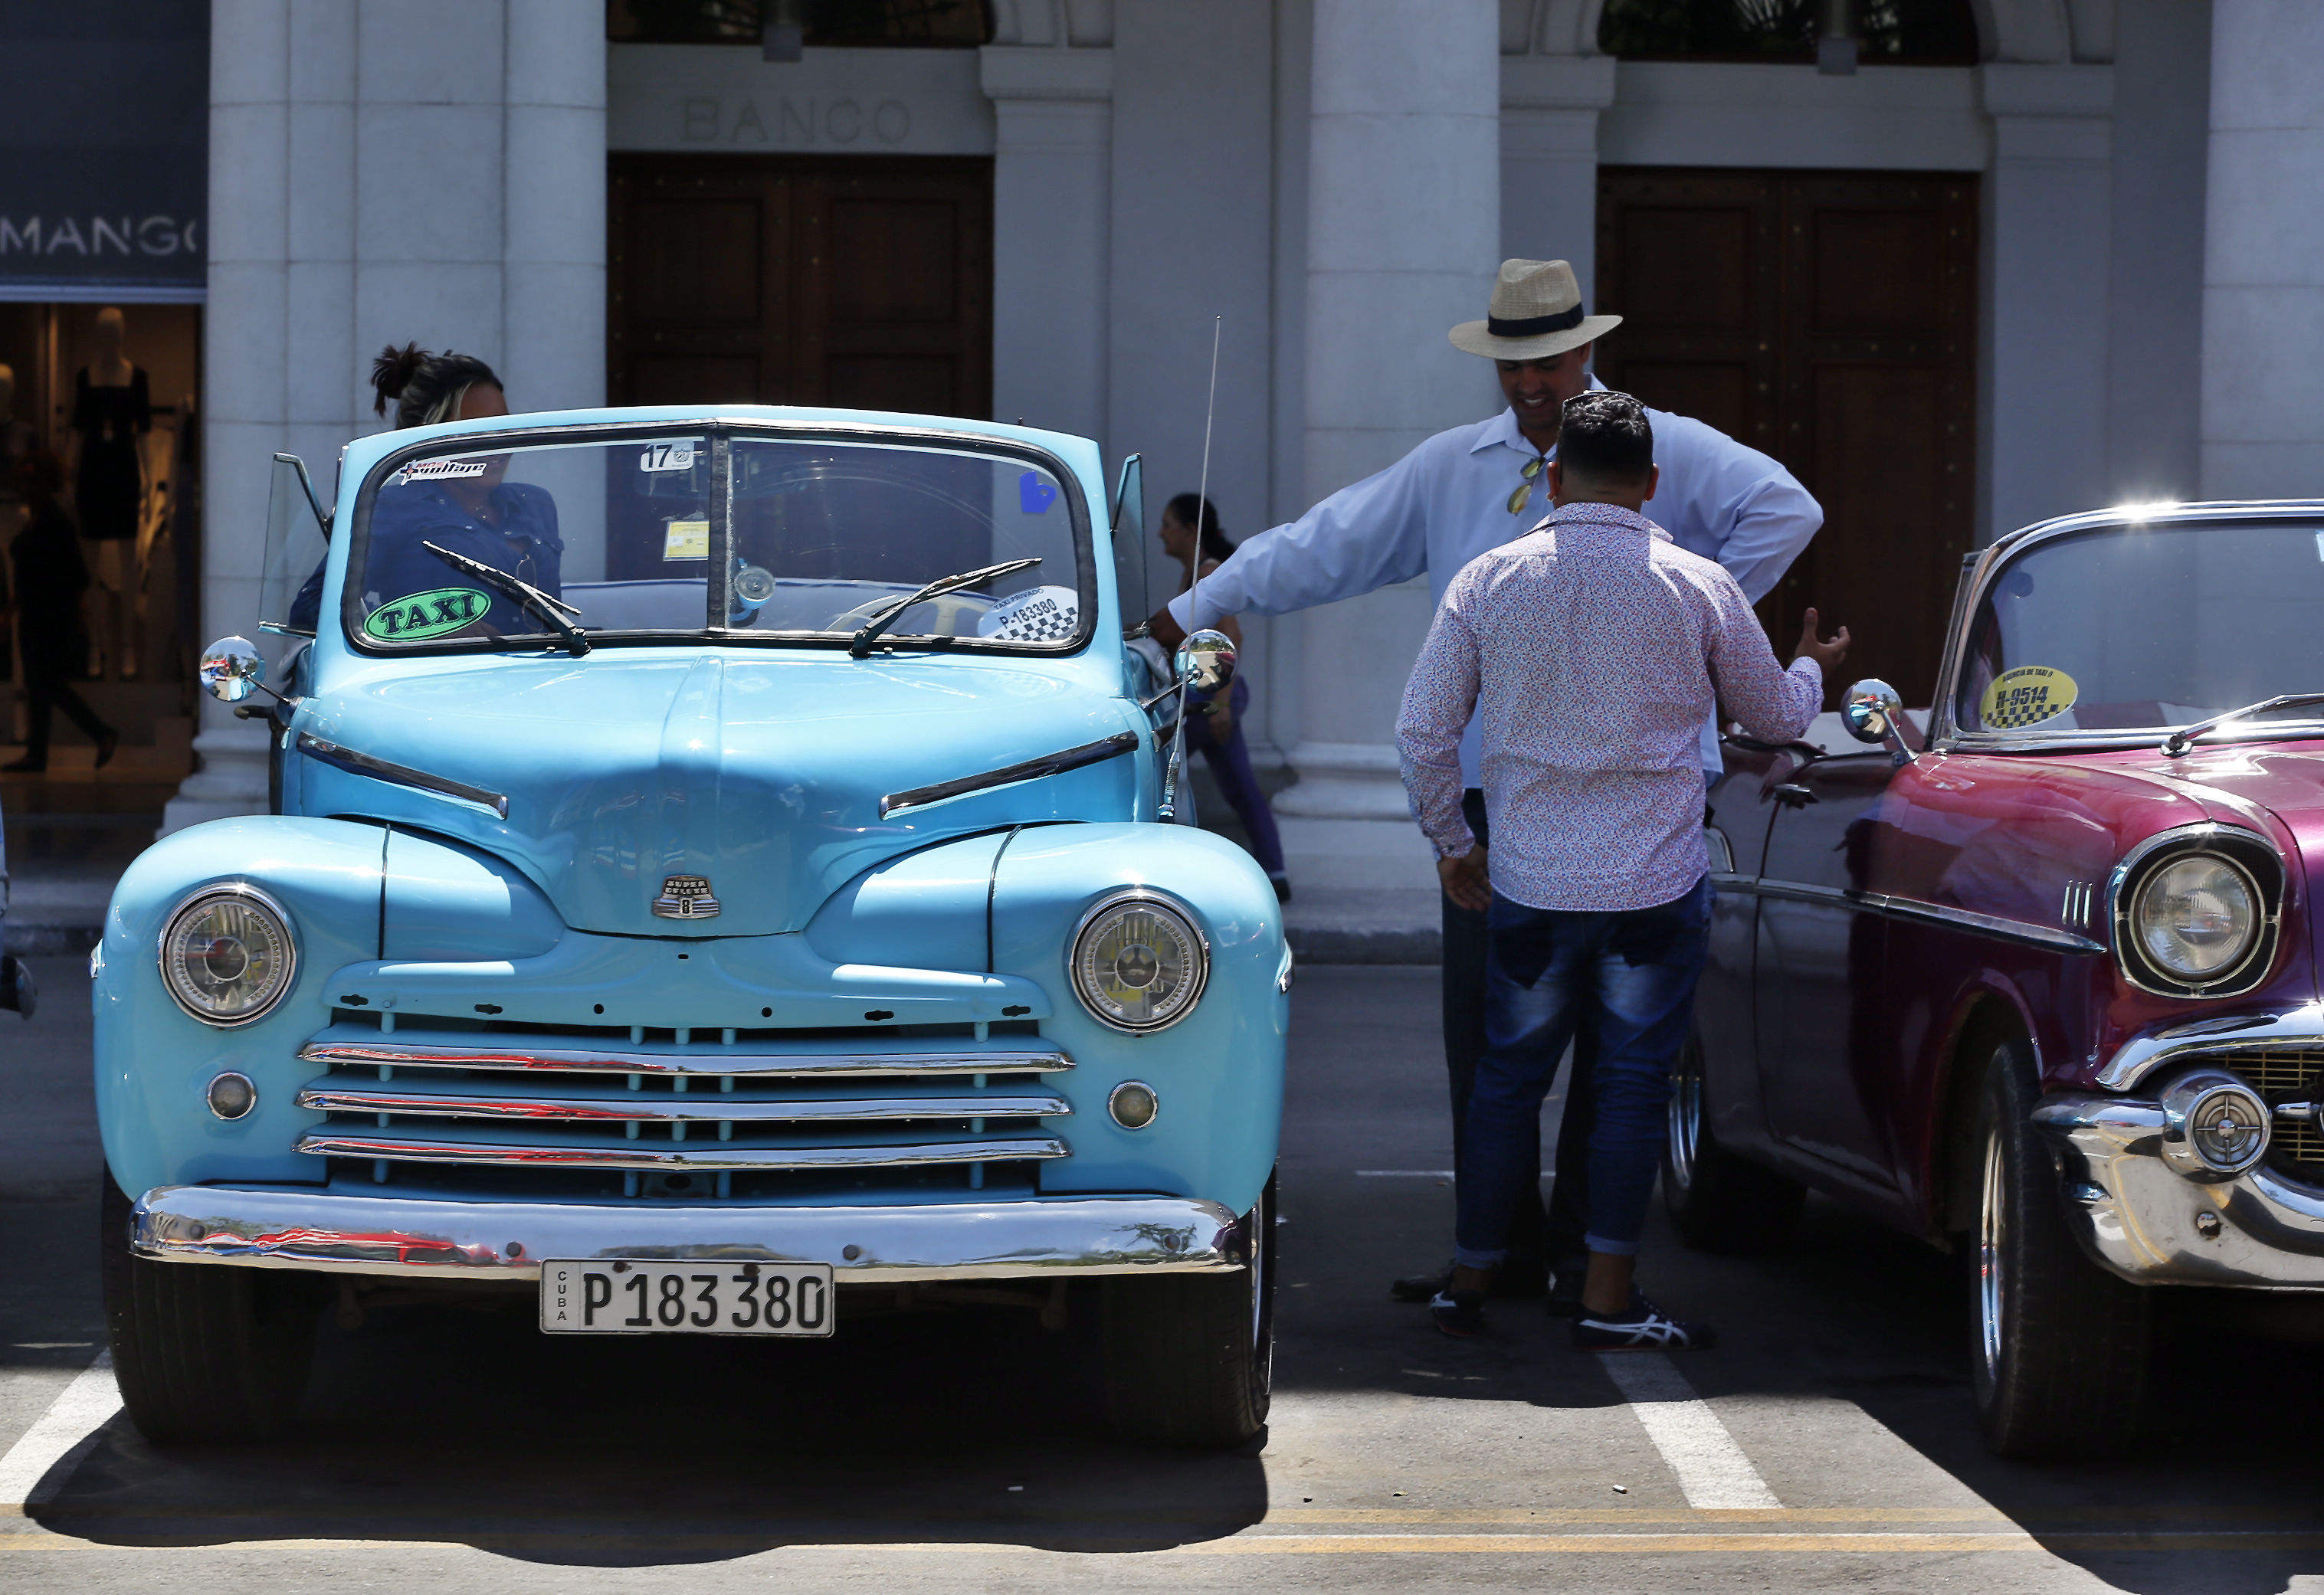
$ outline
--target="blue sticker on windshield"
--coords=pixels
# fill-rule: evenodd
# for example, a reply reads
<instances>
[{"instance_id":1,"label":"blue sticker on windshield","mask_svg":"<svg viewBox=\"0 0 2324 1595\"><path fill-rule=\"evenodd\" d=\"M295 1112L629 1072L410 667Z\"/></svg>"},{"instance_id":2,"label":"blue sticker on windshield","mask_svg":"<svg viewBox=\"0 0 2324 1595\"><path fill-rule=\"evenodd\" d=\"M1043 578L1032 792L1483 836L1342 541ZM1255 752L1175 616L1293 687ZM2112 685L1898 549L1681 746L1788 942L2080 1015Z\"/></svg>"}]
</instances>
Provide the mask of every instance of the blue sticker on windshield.
<instances>
[{"instance_id":1,"label":"blue sticker on windshield","mask_svg":"<svg viewBox=\"0 0 2324 1595\"><path fill-rule=\"evenodd\" d=\"M1056 497L1057 489L1038 472L1028 471L1019 475L1020 506L1024 513L1038 514L1045 512Z\"/></svg>"}]
</instances>

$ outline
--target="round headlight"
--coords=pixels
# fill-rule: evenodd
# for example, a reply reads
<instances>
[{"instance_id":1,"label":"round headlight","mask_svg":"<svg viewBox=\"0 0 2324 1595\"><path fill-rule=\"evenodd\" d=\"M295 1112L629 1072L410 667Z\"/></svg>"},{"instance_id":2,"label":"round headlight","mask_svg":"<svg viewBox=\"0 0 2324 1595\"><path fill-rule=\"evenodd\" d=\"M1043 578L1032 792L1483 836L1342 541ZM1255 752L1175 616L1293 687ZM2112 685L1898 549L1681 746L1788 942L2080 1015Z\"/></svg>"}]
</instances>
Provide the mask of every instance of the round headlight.
<instances>
[{"instance_id":1,"label":"round headlight","mask_svg":"<svg viewBox=\"0 0 2324 1595\"><path fill-rule=\"evenodd\" d=\"M2192 983L2221 978L2241 964L2260 932L2261 894L2249 872L2233 861L2215 853L2190 853L2153 869L2138 889L2129 916L2140 952L2159 969Z\"/></svg>"},{"instance_id":2,"label":"round headlight","mask_svg":"<svg viewBox=\"0 0 2324 1595\"><path fill-rule=\"evenodd\" d=\"M1182 1019L1199 998L1207 977L1207 948L1200 935L1183 915L1159 899L1140 895L1116 899L1100 905L1084 922L1072 945L1071 974L1077 997L1093 1016L1114 1028L1135 1031L1158 1030Z\"/></svg>"},{"instance_id":3,"label":"round headlight","mask_svg":"<svg viewBox=\"0 0 2324 1595\"><path fill-rule=\"evenodd\" d=\"M208 1024L228 1028L252 1023L268 1013L289 988L295 967L295 948L286 916L269 898L247 887L208 890L185 902L171 917L161 940L160 964L165 984L186 1012Z\"/></svg>"}]
</instances>

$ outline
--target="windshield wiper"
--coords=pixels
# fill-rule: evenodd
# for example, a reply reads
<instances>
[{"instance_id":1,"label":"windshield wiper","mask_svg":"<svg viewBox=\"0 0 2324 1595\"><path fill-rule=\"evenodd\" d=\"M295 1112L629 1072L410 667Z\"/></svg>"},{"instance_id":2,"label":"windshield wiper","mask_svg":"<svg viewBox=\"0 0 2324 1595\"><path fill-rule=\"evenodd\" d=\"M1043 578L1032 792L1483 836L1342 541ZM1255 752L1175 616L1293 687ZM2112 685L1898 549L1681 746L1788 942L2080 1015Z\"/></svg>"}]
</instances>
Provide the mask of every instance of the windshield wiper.
<instances>
[{"instance_id":1,"label":"windshield wiper","mask_svg":"<svg viewBox=\"0 0 2324 1595\"><path fill-rule=\"evenodd\" d=\"M585 634L557 612L561 610L577 619L582 612L506 571L423 539L421 546L460 570L482 581L536 615L557 632L573 657L586 655L592 645Z\"/></svg>"},{"instance_id":2,"label":"windshield wiper","mask_svg":"<svg viewBox=\"0 0 2324 1595\"><path fill-rule=\"evenodd\" d=\"M872 643L876 641L900 615L915 604L1042 563L1040 557L1030 557L941 578L885 606L855 632L848 649L853 658L866 658Z\"/></svg>"},{"instance_id":3,"label":"windshield wiper","mask_svg":"<svg viewBox=\"0 0 2324 1595\"><path fill-rule=\"evenodd\" d=\"M2227 724L2275 710L2324 704L2324 692L2311 692L2274 696L2173 732L2160 743L2160 751L2167 757L2181 757L2189 751L2196 739Z\"/></svg>"}]
</instances>

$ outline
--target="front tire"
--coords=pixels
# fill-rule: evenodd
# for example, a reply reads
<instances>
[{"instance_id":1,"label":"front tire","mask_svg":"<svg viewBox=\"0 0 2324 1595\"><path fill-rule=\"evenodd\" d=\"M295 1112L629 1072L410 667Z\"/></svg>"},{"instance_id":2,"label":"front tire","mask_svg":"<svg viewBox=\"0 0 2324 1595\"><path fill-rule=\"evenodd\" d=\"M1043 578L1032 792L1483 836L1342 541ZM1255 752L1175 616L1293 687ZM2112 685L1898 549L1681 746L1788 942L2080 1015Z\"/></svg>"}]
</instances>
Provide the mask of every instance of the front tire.
<instances>
[{"instance_id":1,"label":"front tire","mask_svg":"<svg viewBox=\"0 0 2324 1595\"><path fill-rule=\"evenodd\" d=\"M109 1343L124 1407L141 1434L156 1444L251 1442L279 1434L295 1414L307 1382L318 1304L301 1280L245 1267L202 1263L163 1263L138 1258L130 1249L131 1202L107 1173L102 1208L102 1275Z\"/></svg>"},{"instance_id":2,"label":"front tire","mask_svg":"<svg viewBox=\"0 0 2324 1595\"><path fill-rule=\"evenodd\" d=\"M1117 1432L1134 1438L1184 1446L1226 1448L1244 1443L1262 1430L1270 1405L1275 1284L1275 1182L1272 1176L1246 1222L1252 1263L1233 1274L1175 1274L1106 1278L1102 1285L1103 1375L1109 1416Z\"/></svg>"},{"instance_id":3,"label":"front tire","mask_svg":"<svg viewBox=\"0 0 2324 1595\"><path fill-rule=\"evenodd\" d=\"M1969 1296L1973 1393L1987 1445L1997 1455L2023 1459L2065 1459L2100 1454L2127 1441L2138 1422L2150 1341L2149 1294L2104 1270L2086 1256L2068 1228L2055 1165L2030 1119L2037 1091L2030 1050L2021 1039L1997 1045L1987 1060L1972 1146L1978 1178Z\"/></svg>"},{"instance_id":4,"label":"front tire","mask_svg":"<svg viewBox=\"0 0 2324 1595\"><path fill-rule=\"evenodd\" d=\"M1665 1206L1681 1241L1692 1249L1713 1253L1747 1254L1770 1250L1783 1244L1795 1229L1804 1206L1805 1187L1723 1148L1711 1130L1705 1110L1706 1089L1699 1038L1691 1036L1675 1064L1662 1176Z\"/></svg>"}]
</instances>

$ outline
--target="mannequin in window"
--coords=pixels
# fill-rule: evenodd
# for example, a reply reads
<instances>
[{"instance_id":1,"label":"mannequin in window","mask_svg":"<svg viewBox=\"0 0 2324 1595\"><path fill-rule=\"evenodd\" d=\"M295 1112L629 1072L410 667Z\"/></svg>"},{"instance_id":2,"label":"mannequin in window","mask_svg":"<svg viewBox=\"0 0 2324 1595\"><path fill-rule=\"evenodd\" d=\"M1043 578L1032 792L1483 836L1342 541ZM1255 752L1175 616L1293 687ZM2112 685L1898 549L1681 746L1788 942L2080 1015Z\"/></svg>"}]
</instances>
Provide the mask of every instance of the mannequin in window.
<instances>
[{"instance_id":1,"label":"mannequin in window","mask_svg":"<svg viewBox=\"0 0 2324 1595\"><path fill-rule=\"evenodd\" d=\"M12 484L14 462L38 445L38 437L32 427L14 415L15 378L12 366L0 363L0 545L13 536L23 517L22 500Z\"/></svg>"},{"instance_id":2,"label":"mannequin in window","mask_svg":"<svg viewBox=\"0 0 2324 1595\"><path fill-rule=\"evenodd\" d=\"M109 662L124 680L136 675L135 624L143 608L136 546L146 484L143 442L152 426L147 373L125 356L125 320L120 309L106 306L97 315L94 330L95 359L78 372L69 446L77 512L92 578L88 599L90 678L101 679Z\"/></svg>"}]
</instances>

